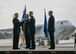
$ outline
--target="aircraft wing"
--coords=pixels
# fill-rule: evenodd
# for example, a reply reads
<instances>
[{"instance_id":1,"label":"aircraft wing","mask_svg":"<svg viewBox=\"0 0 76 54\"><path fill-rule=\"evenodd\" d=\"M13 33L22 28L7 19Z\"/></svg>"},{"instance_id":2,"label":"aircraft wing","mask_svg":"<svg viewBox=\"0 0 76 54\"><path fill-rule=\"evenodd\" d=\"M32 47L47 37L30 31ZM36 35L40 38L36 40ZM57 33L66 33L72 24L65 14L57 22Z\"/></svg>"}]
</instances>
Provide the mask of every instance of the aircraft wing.
<instances>
[{"instance_id":1,"label":"aircraft wing","mask_svg":"<svg viewBox=\"0 0 76 54\"><path fill-rule=\"evenodd\" d=\"M36 32L40 31L42 29L43 25L37 25L36 28Z\"/></svg>"}]
</instances>

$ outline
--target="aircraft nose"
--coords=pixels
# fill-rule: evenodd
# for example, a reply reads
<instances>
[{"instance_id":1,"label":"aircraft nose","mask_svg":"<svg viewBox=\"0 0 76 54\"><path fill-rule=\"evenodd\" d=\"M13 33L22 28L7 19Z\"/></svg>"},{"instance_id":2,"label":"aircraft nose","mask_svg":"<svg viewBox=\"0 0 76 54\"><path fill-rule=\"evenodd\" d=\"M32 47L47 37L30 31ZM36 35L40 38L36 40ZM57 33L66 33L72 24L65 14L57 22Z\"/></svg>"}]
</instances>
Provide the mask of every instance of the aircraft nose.
<instances>
[{"instance_id":1,"label":"aircraft nose","mask_svg":"<svg viewBox=\"0 0 76 54\"><path fill-rule=\"evenodd\" d=\"M76 31L76 26L75 29Z\"/></svg>"},{"instance_id":2,"label":"aircraft nose","mask_svg":"<svg viewBox=\"0 0 76 54\"><path fill-rule=\"evenodd\" d=\"M72 28L74 31L76 28L74 25Z\"/></svg>"}]
</instances>

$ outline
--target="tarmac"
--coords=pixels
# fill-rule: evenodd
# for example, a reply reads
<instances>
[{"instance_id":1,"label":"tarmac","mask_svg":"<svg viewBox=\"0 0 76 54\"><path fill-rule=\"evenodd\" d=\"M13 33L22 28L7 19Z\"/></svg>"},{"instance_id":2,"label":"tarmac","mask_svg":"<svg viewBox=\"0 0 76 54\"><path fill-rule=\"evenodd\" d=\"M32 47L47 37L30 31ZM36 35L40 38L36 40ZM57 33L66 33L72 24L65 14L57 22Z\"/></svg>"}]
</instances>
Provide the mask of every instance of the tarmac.
<instances>
[{"instance_id":1,"label":"tarmac","mask_svg":"<svg viewBox=\"0 0 76 54\"><path fill-rule=\"evenodd\" d=\"M19 41L19 48L21 48L17 50L13 50L12 47L12 39L0 39L0 51L76 51L76 48L74 48L74 39L66 40L61 40L58 42L60 43L55 45L55 49L48 49L49 47L45 45L43 46L36 46L36 49L31 49L33 50L29 49L25 49L24 46L20 46L21 41Z\"/></svg>"}]
</instances>

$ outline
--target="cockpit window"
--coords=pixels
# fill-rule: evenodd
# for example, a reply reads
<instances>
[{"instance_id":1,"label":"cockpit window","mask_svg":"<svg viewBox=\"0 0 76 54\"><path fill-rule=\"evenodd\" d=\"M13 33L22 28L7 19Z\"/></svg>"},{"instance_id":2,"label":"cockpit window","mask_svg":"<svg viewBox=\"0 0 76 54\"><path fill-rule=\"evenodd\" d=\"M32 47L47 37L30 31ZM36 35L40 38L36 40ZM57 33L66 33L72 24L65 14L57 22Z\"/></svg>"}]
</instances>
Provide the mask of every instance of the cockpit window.
<instances>
[{"instance_id":1,"label":"cockpit window","mask_svg":"<svg viewBox=\"0 0 76 54\"><path fill-rule=\"evenodd\" d=\"M60 21L56 22L56 24L61 25L62 25L65 24L63 25L71 24L69 21L65 20L64 21Z\"/></svg>"},{"instance_id":2,"label":"cockpit window","mask_svg":"<svg viewBox=\"0 0 76 54\"><path fill-rule=\"evenodd\" d=\"M68 21L64 21L65 23L70 24L72 24Z\"/></svg>"},{"instance_id":3,"label":"cockpit window","mask_svg":"<svg viewBox=\"0 0 76 54\"><path fill-rule=\"evenodd\" d=\"M71 24L69 21L66 23Z\"/></svg>"},{"instance_id":4,"label":"cockpit window","mask_svg":"<svg viewBox=\"0 0 76 54\"><path fill-rule=\"evenodd\" d=\"M63 22L60 23L63 24Z\"/></svg>"},{"instance_id":5,"label":"cockpit window","mask_svg":"<svg viewBox=\"0 0 76 54\"><path fill-rule=\"evenodd\" d=\"M57 24L59 25L63 24L63 21L58 21Z\"/></svg>"}]
</instances>

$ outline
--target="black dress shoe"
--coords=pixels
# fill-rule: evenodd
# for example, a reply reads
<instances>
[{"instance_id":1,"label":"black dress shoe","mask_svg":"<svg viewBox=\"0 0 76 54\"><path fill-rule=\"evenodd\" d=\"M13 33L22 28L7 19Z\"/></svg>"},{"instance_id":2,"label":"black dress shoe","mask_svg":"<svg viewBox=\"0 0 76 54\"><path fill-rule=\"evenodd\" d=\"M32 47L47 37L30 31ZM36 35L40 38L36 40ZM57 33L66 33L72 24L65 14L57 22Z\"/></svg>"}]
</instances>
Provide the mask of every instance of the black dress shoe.
<instances>
[{"instance_id":1,"label":"black dress shoe","mask_svg":"<svg viewBox=\"0 0 76 54\"><path fill-rule=\"evenodd\" d=\"M34 48L28 48L31 49L36 49Z\"/></svg>"},{"instance_id":2,"label":"black dress shoe","mask_svg":"<svg viewBox=\"0 0 76 54\"><path fill-rule=\"evenodd\" d=\"M19 49L21 48L16 48Z\"/></svg>"},{"instance_id":3,"label":"black dress shoe","mask_svg":"<svg viewBox=\"0 0 76 54\"><path fill-rule=\"evenodd\" d=\"M50 49L56 49L54 48L47 48Z\"/></svg>"},{"instance_id":4,"label":"black dress shoe","mask_svg":"<svg viewBox=\"0 0 76 54\"><path fill-rule=\"evenodd\" d=\"M21 49L19 48L12 48L15 49Z\"/></svg>"}]
</instances>

